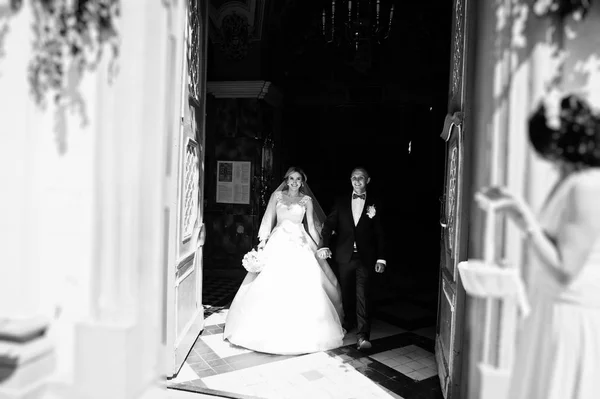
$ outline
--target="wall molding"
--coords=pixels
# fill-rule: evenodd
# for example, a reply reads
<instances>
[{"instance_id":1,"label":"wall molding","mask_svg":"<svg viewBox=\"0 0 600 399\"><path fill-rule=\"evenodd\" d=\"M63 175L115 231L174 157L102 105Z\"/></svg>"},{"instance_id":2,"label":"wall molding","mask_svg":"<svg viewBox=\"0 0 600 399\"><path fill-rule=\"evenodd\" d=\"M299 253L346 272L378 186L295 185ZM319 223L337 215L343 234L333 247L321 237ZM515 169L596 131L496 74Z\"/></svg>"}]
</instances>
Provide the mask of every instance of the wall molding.
<instances>
[{"instance_id":1,"label":"wall molding","mask_svg":"<svg viewBox=\"0 0 600 399\"><path fill-rule=\"evenodd\" d=\"M211 81L207 82L207 93L211 94L216 98L251 98L262 99L271 105L277 107L281 106L283 98L283 95L280 90L269 81L258 80L256 81Z\"/></svg>"}]
</instances>

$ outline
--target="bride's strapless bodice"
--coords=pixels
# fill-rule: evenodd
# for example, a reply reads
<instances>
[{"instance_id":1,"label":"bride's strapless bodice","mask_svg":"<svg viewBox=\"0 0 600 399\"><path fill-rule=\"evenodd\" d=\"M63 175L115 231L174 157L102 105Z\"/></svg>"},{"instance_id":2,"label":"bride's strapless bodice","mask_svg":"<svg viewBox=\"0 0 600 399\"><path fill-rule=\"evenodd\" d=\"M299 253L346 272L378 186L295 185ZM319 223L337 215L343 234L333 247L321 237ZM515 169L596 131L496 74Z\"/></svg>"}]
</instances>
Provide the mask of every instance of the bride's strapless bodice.
<instances>
[{"instance_id":1,"label":"bride's strapless bodice","mask_svg":"<svg viewBox=\"0 0 600 399\"><path fill-rule=\"evenodd\" d=\"M276 219L276 224L270 235L269 241L290 240L295 241L298 246L309 246L311 249L316 250L316 244L305 228L304 219L306 211L306 203L312 199L308 196L304 196L297 202L292 202L283 198L280 191L276 197L277 201L275 205ZM276 245L268 250L275 250Z\"/></svg>"},{"instance_id":2,"label":"bride's strapless bodice","mask_svg":"<svg viewBox=\"0 0 600 399\"><path fill-rule=\"evenodd\" d=\"M575 278L567 286L556 281L545 269L540 270L539 287L546 295L551 297L553 301L572 303L588 307L600 308L600 237L597 236L584 264ZM578 183L579 176L568 176L547 203L540 216L544 230L551 238L556 238L564 227L569 217L568 201L572 192L573 186Z\"/></svg>"},{"instance_id":3,"label":"bride's strapless bodice","mask_svg":"<svg viewBox=\"0 0 600 399\"><path fill-rule=\"evenodd\" d=\"M277 226L278 226L285 222L292 222L290 223L301 225L306 211L306 202L311 198L305 195L299 202L295 203L285 203L281 196L278 197L276 206Z\"/></svg>"}]
</instances>

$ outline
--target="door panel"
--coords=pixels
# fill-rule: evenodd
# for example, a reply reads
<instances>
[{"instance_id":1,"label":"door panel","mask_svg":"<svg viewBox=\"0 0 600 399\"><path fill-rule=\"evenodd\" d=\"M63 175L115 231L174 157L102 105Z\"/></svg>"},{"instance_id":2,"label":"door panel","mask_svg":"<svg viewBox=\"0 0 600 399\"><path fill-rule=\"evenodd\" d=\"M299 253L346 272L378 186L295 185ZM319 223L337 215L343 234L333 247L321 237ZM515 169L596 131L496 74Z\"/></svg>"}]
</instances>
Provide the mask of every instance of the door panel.
<instances>
[{"instance_id":1,"label":"door panel","mask_svg":"<svg viewBox=\"0 0 600 399\"><path fill-rule=\"evenodd\" d=\"M462 131L465 110L469 109L468 104L466 79L468 66L467 46L469 33L467 19L472 12L470 0L453 0L452 33L450 84L448 100L448 114L441 137L446 141L446 161L444 194L441 201L441 214L442 234L440 238L440 264L438 302L438 316L435 349L439 376L443 394L446 399L461 399L467 395L461 392L462 351L465 293L458 276L458 263L467 257L468 241L468 204L464 204L462 200L463 192L468 186L464 173L464 148L468 141Z\"/></svg>"},{"instance_id":2,"label":"door panel","mask_svg":"<svg viewBox=\"0 0 600 399\"><path fill-rule=\"evenodd\" d=\"M452 123L448 127L448 131L444 136L447 140L446 173L444 199L442 203L442 228L440 261L438 318L435 348L440 382L445 399L453 398L453 392L459 383L454 377L460 368L460 345L461 339L457 340L458 328L457 323L462 323L462 304L464 300L464 292L457 282L457 268L461 253L461 222L463 174L463 156L462 151L463 141L461 131L461 125Z\"/></svg>"},{"instance_id":3,"label":"door panel","mask_svg":"<svg viewBox=\"0 0 600 399\"><path fill-rule=\"evenodd\" d=\"M439 329L438 338L436 344L436 355L438 359L438 372L441 378L443 375L443 387L449 385L447 380L452 364L452 359L451 354L453 330L454 298L454 294L449 294L447 288L449 285L446 279L442 276L442 288L443 294L440 298L439 315Z\"/></svg>"},{"instance_id":4,"label":"door panel","mask_svg":"<svg viewBox=\"0 0 600 399\"><path fill-rule=\"evenodd\" d=\"M177 273L176 284L176 297L175 299L177 304L176 309L177 314L176 317L177 328L176 333L178 337L183 337L191 327L190 323L195 321L198 308L197 303L198 292L197 273L194 262L196 258L195 253L186 261L181 264Z\"/></svg>"},{"instance_id":5,"label":"door panel","mask_svg":"<svg viewBox=\"0 0 600 399\"><path fill-rule=\"evenodd\" d=\"M171 170L177 171L168 177L170 190L167 194L167 204L171 218L169 225L169 255L167 261L167 279L165 288L167 292L167 314L166 331L168 356L167 365L167 377L173 377L178 373L194 343L204 326L204 313L202 303L202 273L203 217L204 149L204 96L207 1L191 0L187 3L177 3L185 9L179 11L181 32L177 32L177 18L174 18L174 30L173 35L178 46L174 63L179 66L173 69L179 72L174 79L178 82L172 97L181 101L175 102L176 128L172 136L170 157L172 164Z\"/></svg>"}]
</instances>

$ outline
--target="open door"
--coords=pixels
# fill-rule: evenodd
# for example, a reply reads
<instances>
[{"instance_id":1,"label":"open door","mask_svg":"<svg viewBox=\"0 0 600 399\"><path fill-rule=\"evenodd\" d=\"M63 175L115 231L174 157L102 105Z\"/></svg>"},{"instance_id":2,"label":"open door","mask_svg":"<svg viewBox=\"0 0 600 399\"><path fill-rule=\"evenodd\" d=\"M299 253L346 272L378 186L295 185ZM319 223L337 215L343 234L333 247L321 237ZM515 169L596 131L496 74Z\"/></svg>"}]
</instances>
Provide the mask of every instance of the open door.
<instances>
[{"instance_id":1,"label":"open door","mask_svg":"<svg viewBox=\"0 0 600 399\"><path fill-rule=\"evenodd\" d=\"M463 195L464 185L463 178L464 170L463 141L461 124L454 118L447 118L442 138L446 140L446 164L444 196L442 200L441 215L441 226L442 224L438 304L438 317L435 344L435 353L441 386L445 399L459 399L462 343L462 330L464 315L464 308L465 292L459 281L458 264L466 251L466 240L460 238L467 235L462 235Z\"/></svg>"},{"instance_id":2,"label":"open door","mask_svg":"<svg viewBox=\"0 0 600 399\"><path fill-rule=\"evenodd\" d=\"M175 59L170 62L179 67L173 68L174 90L172 94L176 123L169 137L171 143L169 158L170 169L166 209L166 220L168 247L166 263L165 290L165 329L167 357L167 378L175 376L179 371L204 325L204 314L202 302L202 252L204 241L203 205L205 117L206 43L208 0L190 0L178 3L182 9L183 32L174 32L170 43L178 43L172 53Z\"/></svg>"},{"instance_id":3,"label":"open door","mask_svg":"<svg viewBox=\"0 0 600 399\"><path fill-rule=\"evenodd\" d=\"M445 399L462 399L466 397L465 381L461 376L463 364L463 335L466 294L459 277L458 264L468 258L468 217L469 201L463 201L469 183L466 178L465 161L465 148L469 148L470 140L464 130L465 110L468 110L467 85L469 83L467 78L469 33L467 19L472 12L471 0L453 0L452 36L448 109L441 137L446 143L446 152L444 193L441 200L440 217L441 228L437 324L435 342L435 352L441 388Z\"/></svg>"}]
</instances>

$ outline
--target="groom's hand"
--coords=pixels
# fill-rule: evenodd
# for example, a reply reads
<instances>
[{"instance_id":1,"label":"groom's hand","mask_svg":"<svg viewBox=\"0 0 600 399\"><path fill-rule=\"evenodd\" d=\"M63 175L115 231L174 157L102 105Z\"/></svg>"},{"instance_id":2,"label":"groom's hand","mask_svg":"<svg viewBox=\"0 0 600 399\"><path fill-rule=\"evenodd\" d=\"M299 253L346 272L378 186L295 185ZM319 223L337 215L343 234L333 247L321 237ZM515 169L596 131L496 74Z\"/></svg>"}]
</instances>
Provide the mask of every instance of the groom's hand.
<instances>
[{"instance_id":1,"label":"groom's hand","mask_svg":"<svg viewBox=\"0 0 600 399\"><path fill-rule=\"evenodd\" d=\"M321 259L325 259L330 258L332 254L329 248L322 248L317 251L317 256Z\"/></svg>"},{"instance_id":2,"label":"groom's hand","mask_svg":"<svg viewBox=\"0 0 600 399\"><path fill-rule=\"evenodd\" d=\"M385 270L385 264L381 262L377 262L375 266L375 271L378 273L383 273Z\"/></svg>"}]
</instances>

